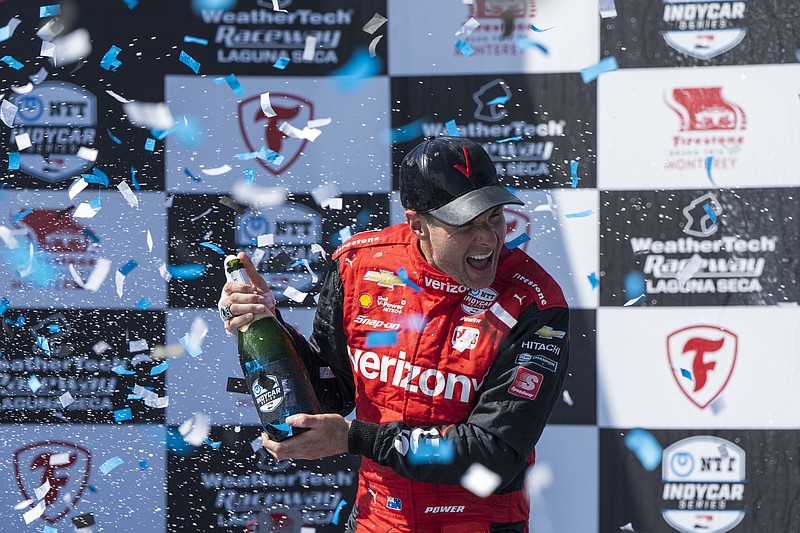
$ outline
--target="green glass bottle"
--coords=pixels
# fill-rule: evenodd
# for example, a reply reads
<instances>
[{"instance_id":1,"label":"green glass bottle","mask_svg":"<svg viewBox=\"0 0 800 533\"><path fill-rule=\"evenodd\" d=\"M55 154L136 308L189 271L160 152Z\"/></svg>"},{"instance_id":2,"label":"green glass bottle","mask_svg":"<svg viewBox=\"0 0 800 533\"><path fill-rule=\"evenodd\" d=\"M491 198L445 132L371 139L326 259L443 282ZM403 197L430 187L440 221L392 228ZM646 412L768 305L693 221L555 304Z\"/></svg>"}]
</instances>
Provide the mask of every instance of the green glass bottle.
<instances>
[{"instance_id":1,"label":"green glass bottle","mask_svg":"<svg viewBox=\"0 0 800 533\"><path fill-rule=\"evenodd\" d=\"M253 321L239 329L238 338L239 361L263 428L273 440L281 441L301 432L305 428L291 427L285 423L286 417L296 413L319 414L321 410L300 354L289 332L273 314L268 312L254 316ZM229 280L251 284L240 260L236 256L230 255L225 258L225 269Z\"/></svg>"}]
</instances>

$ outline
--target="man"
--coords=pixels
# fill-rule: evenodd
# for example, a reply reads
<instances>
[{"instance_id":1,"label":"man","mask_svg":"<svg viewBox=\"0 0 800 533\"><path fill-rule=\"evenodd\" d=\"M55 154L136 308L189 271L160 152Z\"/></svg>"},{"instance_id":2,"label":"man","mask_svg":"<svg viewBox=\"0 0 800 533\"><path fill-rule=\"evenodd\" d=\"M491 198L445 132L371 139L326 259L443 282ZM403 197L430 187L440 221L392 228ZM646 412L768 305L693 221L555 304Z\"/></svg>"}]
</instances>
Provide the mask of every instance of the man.
<instances>
[{"instance_id":1,"label":"man","mask_svg":"<svg viewBox=\"0 0 800 533\"><path fill-rule=\"evenodd\" d=\"M286 423L311 429L280 443L263 438L263 445L275 458L314 459L348 452L362 455L358 493L346 531L481 532L527 532L529 503L524 486L525 475L534 458L534 448L559 397L568 363L568 309L559 286L538 264L519 249L510 250L503 245L506 233L503 205L524 203L498 183L495 167L479 144L462 138L442 137L422 142L404 158L400 171L400 193L407 223L355 235L337 249L322 287L311 339L294 334L320 400L328 414L290 416ZM226 329L232 333L270 305L268 289L245 254L240 255L251 278L260 284L254 288L228 282L219 304L228 307ZM500 478L491 495L483 499L462 487L462 478L476 462ZM397 332L394 341L374 346L375 332ZM342 418L355 406L357 419Z\"/></svg>"}]
</instances>

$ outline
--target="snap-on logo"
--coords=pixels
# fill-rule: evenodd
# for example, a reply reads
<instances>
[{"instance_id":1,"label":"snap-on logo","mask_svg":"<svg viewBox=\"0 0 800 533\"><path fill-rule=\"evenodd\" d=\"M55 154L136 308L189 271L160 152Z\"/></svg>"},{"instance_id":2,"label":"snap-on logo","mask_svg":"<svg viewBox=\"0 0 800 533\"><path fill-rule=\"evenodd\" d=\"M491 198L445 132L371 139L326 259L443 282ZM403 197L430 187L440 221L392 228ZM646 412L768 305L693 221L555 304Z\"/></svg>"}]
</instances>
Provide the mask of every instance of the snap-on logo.
<instances>
[{"instance_id":1,"label":"snap-on logo","mask_svg":"<svg viewBox=\"0 0 800 533\"><path fill-rule=\"evenodd\" d=\"M490 288L485 288L483 289L474 289L464 296L461 306L463 311L469 315L478 315L491 308L499 294L494 290Z\"/></svg>"}]
</instances>

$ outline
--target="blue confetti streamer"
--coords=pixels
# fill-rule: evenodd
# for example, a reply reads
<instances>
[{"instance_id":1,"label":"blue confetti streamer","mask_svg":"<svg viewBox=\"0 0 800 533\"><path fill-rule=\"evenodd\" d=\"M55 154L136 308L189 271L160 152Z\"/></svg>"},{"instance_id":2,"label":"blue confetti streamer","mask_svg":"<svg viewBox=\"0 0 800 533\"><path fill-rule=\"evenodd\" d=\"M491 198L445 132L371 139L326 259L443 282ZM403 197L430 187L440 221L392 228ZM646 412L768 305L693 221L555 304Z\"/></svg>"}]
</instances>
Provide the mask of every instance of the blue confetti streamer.
<instances>
[{"instance_id":1,"label":"blue confetti streamer","mask_svg":"<svg viewBox=\"0 0 800 533\"><path fill-rule=\"evenodd\" d=\"M134 260L132 259L128 261L128 262L118 269L120 273L124 276L126 276L134 269L138 266L138 263Z\"/></svg>"},{"instance_id":2,"label":"blue confetti streamer","mask_svg":"<svg viewBox=\"0 0 800 533\"><path fill-rule=\"evenodd\" d=\"M712 207L710 204L704 204L703 207L705 211L708 215L712 223L712 228L715 223L716 223L717 219L717 216Z\"/></svg>"},{"instance_id":3,"label":"blue confetti streamer","mask_svg":"<svg viewBox=\"0 0 800 533\"><path fill-rule=\"evenodd\" d=\"M522 52L529 48L535 48L541 51L545 55L549 54L549 49L540 43L531 40L526 38L521 38L516 39L515 43L519 51Z\"/></svg>"},{"instance_id":4,"label":"blue confetti streamer","mask_svg":"<svg viewBox=\"0 0 800 533\"><path fill-rule=\"evenodd\" d=\"M11 56L9 55L0 58L0 61L4 62L8 65L16 70L22 69L24 65Z\"/></svg>"},{"instance_id":5,"label":"blue confetti streamer","mask_svg":"<svg viewBox=\"0 0 800 533\"><path fill-rule=\"evenodd\" d=\"M682 368L680 370L683 377L688 379L691 381L693 381L691 372L689 370Z\"/></svg>"},{"instance_id":6,"label":"blue confetti streamer","mask_svg":"<svg viewBox=\"0 0 800 533\"><path fill-rule=\"evenodd\" d=\"M446 128L449 136L456 137L461 136L459 131L455 120L451 119L444 124Z\"/></svg>"},{"instance_id":7,"label":"blue confetti streamer","mask_svg":"<svg viewBox=\"0 0 800 533\"><path fill-rule=\"evenodd\" d=\"M220 445L221 447L221 442L216 442L212 441L208 438L204 438L204 443L210 446L215 449L219 449Z\"/></svg>"},{"instance_id":8,"label":"blue confetti streamer","mask_svg":"<svg viewBox=\"0 0 800 533\"><path fill-rule=\"evenodd\" d=\"M98 190L98 196L94 199L93 199L88 202L90 206L94 210L96 211L100 209L102 204L101 197Z\"/></svg>"},{"instance_id":9,"label":"blue confetti streamer","mask_svg":"<svg viewBox=\"0 0 800 533\"><path fill-rule=\"evenodd\" d=\"M87 228L85 228L81 230L82 235L83 234L95 243L99 243L102 241L101 240L97 235Z\"/></svg>"},{"instance_id":10,"label":"blue confetti streamer","mask_svg":"<svg viewBox=\"0 0 800 533\"><path fill-rule=\"evenodd\" d=\"M601 60L594 65L584 68L581 72L581 76L582 80L585 84L593 81L601 74L618 70L618 62L614 56L610 56Z\"/></svg>"},{"instance_id":11,"label":"blue confetti streamer","mask_svg":"<svg viewBox=\"0 0 800 533\"><path fill-rule=\"evenodd\" d=\"M129 9L134 9L138 4L138 0L123 0Z\"/></svg>"},{"instance_id":12,"label":"blue confetti streamer","mask_svg":"<svg viewBox=\"0 0 800 533\"><path fill-rule=\"evenodd\" d=\"M185 265L171 265L166 268L173 278L187 280L192 280L201 278L205 273L206 265L198 264L189 264Z\"/></svg>"},{"instance_id":13,"label":"blue confetti streamer","mask_svg":"<svg viewBox=\"0 0 800 533\"><path fill-rule=\"evenodd\" d=\"M455 46L463 56L468 57L474 54L474 49L467 43L460 40L456 40Z\"/></svg>"},{"instance_id":14,"label":"blue confetti streamer","mask_svg":"<svg viewBox=\"0 0 800 533\"><path fill-rule=\"evenodd\" d=\"M50 17L57 16L61 14L61 8L59 4L52 5L40 6L39 11L39 18L45 18Z\"/></svg>"},{"instance_id":15,"label":"blue confetti streamer","mask_svg":"<svg viewBox=\"0 0 800 533\"><path fill-rule=\"evenodd\" d=\"M280 70L284 70L286 66L290 63L290 58L286 56L282 56L277 59L273 64L273 68L279 69Z\"/></svg>"},{"instance_id":16,"label":"blue confetti streamer","mask_svg":"<svg viewBox=\"0 0 800 533\"><path fill-rule=\"evenodd\" d=\"M187 53L185 51L181 50L179 59L181 63L182 63L189 67L193 72L197 74L199 73L200 63L193 58Z\"/></svg>"},{"instance_id":17,"label":"blue confetti streamer","mask_svg":"<svg viewBox=\"0 0 800 533\"><path fill-rule=\"evenodd\" d=\"M442 438L435 441L428 438L419 440L416 450L409 451L408 460L410 464L418 465L421 464L451 464L455 456L455 448L452 441Z\"/></svg>"},{"instance_id":18,"label":"blue confetti streamer","mask_svg":"<svg viewBox=\"0 0 800 533\"><path fill-rule=\"evenodd\" d=\"M137 307L143 310L145 310L152 304L146 299L142 298L134 305Z\"/></svg>"},{"instance_id":19,"label":"blue confetti streamer","mask_svg":"<svg viewBox=\"0 0 800 533\"><path fill-rule=\"evenodd\" d=\"M135 374L135 371L130 371L132 370L125 369L125 367L121 365L114 366L111 370L118 375L131 375Z\"/></svg>"},{"instance_id":20,"label":"blue confetti streamer","mask_svg":"<svg viewBox=\"0 0 800 533\"><path fill-rule=\"evenodd\" d=\"M579 179L577 172L579 163L576 161L570 161L570 168L572 181L571 186L573 188L577 188Z\"/></svg>"},{"instance_id":21,"label":"blue confetti streamer","mask_svg":"<svg viewBox=\"0 0 800 533\"><path fill-rule=\"evenodd\" d=\"M254 181L254 169L252 168L246 168L245 171L245 182L248 184L252 184Z\"/></svg>"},{"instance_id":22,"label":"blue confetti streamer","mask_svg":"<svg viewBox=\"0 0 800 533\"><path fill-rule=\"evenodd\" d=\"M156 140L162 140L172 133L176 131L176 127L174 127L167 130L151 130L151 133Z\"/></svg>"},{"instance_id":23,"label":"blue confetti streamer","mask_svg":"<svg viewBox=\"0 0 800 533\"><path fill-rule=\"evenodd\" d=\"M642 273L637 271L631 271L624 277L624 288L627 299L635 298L644 294L645 290L645 279Z\"/></svg>"},{"instance_id":24,"label":"blue confetti streamer","mask_svg":"<svg viewBox=\"0 0 800 533\"><path fill-rule=\"evenodd\" d=\"M409 287L416 292L421 293L422 291L420 287L409 279L408 274L405 267L400 267L397 272L397 276Z\"/></svg>"},{"instance_id":25,"label":"blue confetti streamer","mask_svg":"<svg viewBox=\"0 0 800 533\"><path fill-rule=\"evenodd\" d=\"M140 470L144 470L143 471L148 469L149 464L147 460L142 460L138 462Z\"/></svg>"},{"instance_id":26,"label":"blue confetti streamer","mask_svg":"<svg viewBox=\"0 0 800 533\"><path fill-rule=\"evenodd\" d=\"M355 50L348 62L331 74L336 77L336 87L339 91L349 93L359 90L365 81L369 78L379 74L381 66L381 61L379 57L372 57L365 46Z\"/></svg>"},{"instance_id":27,"label":"blue confetti streamer","mask_svg":"<svg viewBox=\"0 0 800 533\"><path fill-rule=\"evenodd\" d=\"M51 356L51 348L50 350L49 342L47 338L43 336L37 336L36 341L35 340L37 346L46 353L47 356Z\"/></svg>"},{"instance_id":28,"label":"blue confetti streamer","mask_svg":"<svg viewBox=\"0 0 800 533\"><path fill-rule=\"evenodd\" d=\"M42 531L42 533L58 533L58 532L57 528L51 527L52 526L45 525Z\"/></svg>"},{"instance_id":29,"label":"blue confetti streamer","mask_svg":"<svg viewBox=\"0 0 800 533\"><path fill-rule=\"evenodd\" d=\"M164 360L163 362L153 367L150 372L150 376L155 376L160 374L164 372L168 369L169 365L169 360Z\"/></svg>"},{"instance_id":30,"label":"blue confetti streamer","mask_svg":"<svg viewBox=\"0 0 800 533\"><path fill-rule=\"evenodd\" d=\"M100 467L100 471L104 474L109 474L113 470L120 465L124 463L124 462L120 457L116 456L109 459L103 463Z\"/></svg>"},{"instance_id":31,"label":"blue confetti streamer","mask_svg":"<svg viewBox=\"0 0 800 533\"><path fill-rule=\"evenodd\" d=\"M103 185L105 187L109 187L109 180L107 176L103 172L98 170L98 171L91 174L81 174L81 176L87 183L91 183Z\"/></svg>"},{"instance_id":32,"label":"blue confetti streamer","mask_svg":"<svg viewBox=\"0 0 800 533\"><path fill-rule=\"evenodd\" d=\"M530 236L526 233L522 233L512 240L505 244L508 249L513 249L518 247L524 243L531 240Z\"/></svg>"},{"instance_id":33,"label":"blue confetti streamer","mask_svg":"<svg viewBox=\"0 0 800 533\"><path fill-rule=\"evenodd\" d=\"M234 74L230 74L227 76L213 79L216 84L224 83L223 82L228 84L229 88L233 91L236 96L241 96L245 94L245 90L240 83Z\"/></svg>"},{"instance_id":34,"label":"blue confetti streamer","mask_svg":"<svg viewBox=\"0 0 800 533\"><path fill-rule=\"evenodd\" d=\"M593 272L587 276L591 285L593 289L596 289L599 285L599 281L595 272Z\"/></svg>"},{"instance_id":35,"label":"blue confetti streamer","mask_svg":"<svg viewBox=\"0 0 800 533\"><path fill-rule=\"evenodd\" d=\"M121 52L121 49L115 45L112 45L109 49L104 55L100 62L100 66L106 70L111 71L116 70L123 63L117 59L117 55Z\"/></svg>"},{"instance_id":36,"label":"blue confetti streamer","mask_svg":"<svg viewBox=\"0 0 800 533\"><path fill-rule=\"evenodd\" d=\"M188 43L193 43L203 45L208 45L208 40L192 36L186 35L185 35L183 39L183 42Z\"/></svg>"},{"instance_id":37,"label":"blue confetti streamer","mask_svg":"<svg viewBox=\"0 0 800 533\"><path fill-rule=\"evenodd\" d=\"M201 178L197 177L194 176L190 170L186 167L184 167L183 172L193 181L198 182L202 182Z\"/></svg>"},{"instance_id":38,"label":"blue confetti streamer","mask_svg":"<svg viewBox=\"0 0 800 533\"><path fill-rule=\"evenodd\" d=\"M22 211L13 215L12 215L11 219L12 223L16 223L23 219L24 218L33 211L31 207L27 209Z\"/></svg>"},{"instance_id":39,"label":"blue confetti streamer","mask_svg":"<svg viewBox=\"0 0 800 533\"><path fill-rule=\"evenodd\" d=\"M394 128L389 131L388 139L384 136L384 140L390 143L395 144L410 141L423 135L422 125L429 122L429 117L424 117L408 124Z\"/></svg>"},{"instance_id":40,"label":"blue confetti streamer","mask_svg":"<svg viewBox=\"0 0 800 533\"><path fill-rule=\"evenodd\" d=\"M115 144L120 145L122 144L122 141L111 132L110 128L107 128L107 134L109 137Z\"/></svg>"},{"instance_id":41,"label":"blue confetti streamer","mask_svg":"<svg viewBox=\"0 0 800 533\"><path fill-rule=\"evenodd\" d=\"M568 218L579 218L586 217L592 214L594 210L586 210L581 212L566 214L565 216Z\"/></svg>"},{"instance_id":42,"label":"blue confetti streamer","mask_svg":"<svg viewBox=\"0 0 800 533\"><path fill-rule=\"evenodd\" d=\"M285 158L278 153L264 146L262 146L258 151L252 152L235 154L234 158L241 160L250 160L258 158L276 165L281 165Z\"/></svg>"},{"instance_id":43,"label":"blue confetti streamer","mask_svg":"<svg viewBox=\"0 0 800 533\"><path fill-rule=\"evenodd\" d=\"M30 376L27 383L32 392L35 393L42 387L42 384L38 377L34 375L33 375L31 376Z\"/></svg>"},{"instance_id":44,"label":"blue confetti streamer","mask_svg":"<svg viewBox=\"0 0 800 533\"><path fill-rule=\"evenodd\" d=\"M657 468L661 462L663 449L654 436L646 430L639 428L634 428L628 432L624 439L626 447L634 453L642 465L646 470L651 472Z\"/></svg>"},{"instance_id":45,"label":"blue confetti streamer","mask_svg":"<svg viewBox=\"0 0 800 533\"><path fill-rule=\"evenodd\" d=\"M156 141L154 138L147 138L144 147L145 150L153 152L152 151L154 150Z\"/></svg>"},{"instance_id":46,"label":"blue confetti streamer","mask_svg":"<svg viewBox=\"0 0 800 533\"><path fill-rule=\"evenodd\" d=\"M5 297L3 297L0 301L0 315L4 314L8 309L10 305L10 301Z\"/></svg>"},{"instance_id":47,"label":"blue confetti streamer","mask_svg":"<svg viewBox=\"0 0 800 533\"><path fill-rule=\"evenodd\" d=\"M714 157L712 156L707 156L705 161L705 165L707 176L709 180L714 187L718 187L717 186L715 182L712 177L711 172Z\"/></svg>"},{"instance_id":48,"label":"blue confetti streamer","mask_svg":"<svg viewBox=\"0 0 800 533\"><path fill-rule=\"evenodd\" d=\"M487 102L486 106L495 105L501 105L506 103L509 99L509 97L505 95L501 95L496 97L488 102Z\"/></svg>"},{"instance_id":49,"label":"blue confetti streamer","mask_svg":"<svg viewBox=\"0 0 800 533\"><path fill-rule=\"evenodd\" d=\"M18 170L20 166L20 152L8 152L8 170Z\"/></svg>"},{"instance_id":50,"label":"blue confetti streamer","mask_svg":"<svg viewBox=\"0 0 800 533\"><path fill-rule=\"evenodd\" d=\"M342 509L346 506L347 503L346 500L342 499L337 506L336 510L335 510L332 522L334 525L338 525L339 519L340 514Z\"/></svg>"},{"instance_id":51,"label":"blue confetti streamer","mask_svg":"<svg viewBox=\"0 0 800 533\"><path fill-rule=\"evenodd\" d=\"M540 29L535 26L532 23L530 26L531 31L532 30L538 33L542 33L554 28L554 27L555 26L544 29Z\"/></svg>"},{"instance_id":52,"label":"blue confetti streamer","mask_svg":"<svg viewBox=\"0 0 800 533\"><path fill-rule=\"evenodd\" d=\"M61 326L58 324L49 324L48 327L48 332L52 334L57 333L61 330Z\"/></svg>"},{"instance_id":53,"label":"blue confetti streamer","mask_svg":"<svg viewBox=\"0 0 800 533\"><path fill-rule=\"evenodd\" d=\"M202 354L203 352L202 348L191 346L189 342L188 334L184 335L179 341L189 355L195 358Z\"/></svg>"},{"instance_id":54,"label":"blue confetti streamer","mask_svg":"<svg viewBox=\"0 0 800 533\"><path fill-rule=\"evenodd\" d=\"M496 141L498 143L502 143L522 140L522 136L512 136L514 137L510 137Z\"/></svg>"},{"instance_id":55,"label":"blue confetti streamer","mask_svg":"<svg viewBox=\"0 0 800 533\"><path fill-rule=\"evenodd\" d=\"M132 165L130 169L132 183L134 188L134 189L138 191L140 189L140 185L137 180L136 177L136 173L135 169Z\"/></svg>"},{"instance_id":56,"label":"blue confetti streamer","mask_svg":"<svg viewBox=\"0 0 800 533\"><path fill-rule=\"evenodd\" d=\"M126 420L130 420L132 417L132 412L130 408L119 409L114 411L114 416L115 422L121 422Z\"/></svg>"},{"instance_id":57,"label":"blue confetti streamer","mask_svg":"<svg viewBox=\"0 0 800 533\"><path fill-rule=\"evenodd\" d=\"M365 344L366 348L393 346L397 345L398 339L398 331L372 331L366 333Z\"/></svg>"},{"instance_id":58,"label":"blue confetti streamer","mask_svg":"<svg viewBox=\"0 0 800 533\"><path fill-rule=\"evenodd\" d=\"M214 251L220 255L225 255L225 253L223 249L216 245L212 243L204 241L205 242L200 242L199 245L210 249Z\"/></svg>"}]
</instances>

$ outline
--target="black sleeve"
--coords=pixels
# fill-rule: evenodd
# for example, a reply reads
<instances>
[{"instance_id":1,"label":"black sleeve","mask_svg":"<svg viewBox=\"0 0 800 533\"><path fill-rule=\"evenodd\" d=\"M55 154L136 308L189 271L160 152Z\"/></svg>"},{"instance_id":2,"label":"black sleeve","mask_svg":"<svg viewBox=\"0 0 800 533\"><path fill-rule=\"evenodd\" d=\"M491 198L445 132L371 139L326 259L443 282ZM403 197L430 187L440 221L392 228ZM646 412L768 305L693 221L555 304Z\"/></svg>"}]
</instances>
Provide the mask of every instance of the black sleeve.
<instances>
[{"instance_id":1,"label":"black sleeve","mask_svg":"<svg viewBox=\"0 0 800 533\"><path fill-rule=\"evenodd\" d=\"M339 272L338 261L334 261L330 266L323 281L314 320L312 336L307 340L279 317L292 335L303 359L323 411L347 415L354 409L355 387L353 377L347 354L347 344L343 326L343 288Z\"/></svg>"},{"instance_id":2,"label":"black sleeve","mask_svg":"<svg viewBox=\"0 0 800 533\"><path fill-rule=\"evenodd\" d=\"M503 488L518 484L520 475L527 468L527 460L542 432L560 396L567 370L569 346L568 331L569 311L565 308L552 308L541 312L533 305L523 311L518 322L501 344L497 358L487 374L484 387L476 405L466 421L457 424L411 428L400 422L377 424L354 420L349 435L349 452L363 455L409 479L436 484L459 485L465 471L474 463L480 463L501 476L501 482L496 492L503 492ZM426 458L413 455L424 443L426 450L436 449L437 444L448 444L453 456L452 462L446 463L429 453Z\"/></svg>"}]
</instances>

